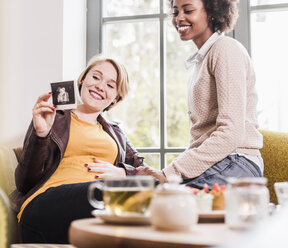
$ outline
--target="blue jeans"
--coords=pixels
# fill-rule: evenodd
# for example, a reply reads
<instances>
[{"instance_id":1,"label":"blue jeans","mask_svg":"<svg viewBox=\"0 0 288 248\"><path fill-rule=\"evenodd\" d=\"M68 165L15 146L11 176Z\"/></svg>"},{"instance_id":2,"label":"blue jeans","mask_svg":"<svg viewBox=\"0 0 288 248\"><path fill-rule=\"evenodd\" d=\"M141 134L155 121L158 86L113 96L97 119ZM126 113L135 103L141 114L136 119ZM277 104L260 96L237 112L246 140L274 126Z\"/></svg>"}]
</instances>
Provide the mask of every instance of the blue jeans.
<instances>
[{"instance_id":1,"label":"blue jeans","mask_svg":"<svg viewBox=\"0 0 288 248\"><path fill-rule=\"evenodd\" d=\"M214 183L218 183L220 185L227 184L227 177L238 177L236 178L244 177L263 177L262 173L259 167L253 162L242 156L236 155L230 155L225 158L208 169L203 173L197 177L190 179L185 179L184 182L187 185L197 188L202 189L205 182L211 190Z\"/></svg>"}]
</instances>

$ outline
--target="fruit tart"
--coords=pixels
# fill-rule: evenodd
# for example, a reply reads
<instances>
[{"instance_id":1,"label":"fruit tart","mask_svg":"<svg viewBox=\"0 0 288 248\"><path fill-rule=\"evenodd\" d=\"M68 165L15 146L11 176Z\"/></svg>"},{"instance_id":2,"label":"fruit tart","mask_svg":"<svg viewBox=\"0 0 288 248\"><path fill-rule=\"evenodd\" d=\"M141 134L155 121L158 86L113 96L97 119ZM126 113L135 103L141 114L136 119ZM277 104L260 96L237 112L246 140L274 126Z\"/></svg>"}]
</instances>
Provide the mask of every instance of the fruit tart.
<instances>
[{"instance_id":1,"label":"fruit tart","mask_svg":"<svg viewBox=\"0 0 288 248\"><path fill-rule=\"evenodd\" d=\"M219 186L218 183L214 183L214 184L211 191L209 189L207 184L204 184L202 190L196 189L197 188L192 188L194 194L197 202L199 212L208 212L212 210L224 210L225 208L225 193L226 185L223 185Z\"/></svg>"},{"instance_id":2,"label":"fruit tart","mask_svg":"<svg viewBox=\"0 0 288 248\"><path fill-rule=\"evenodd\" d=\"M226 185L223 185L219 186L218 183L214 183L214 184L211 191L210 192L214 197L213 196L212 210L224 210L225 208L225 193Z\"/></svg>"}]
</instances>

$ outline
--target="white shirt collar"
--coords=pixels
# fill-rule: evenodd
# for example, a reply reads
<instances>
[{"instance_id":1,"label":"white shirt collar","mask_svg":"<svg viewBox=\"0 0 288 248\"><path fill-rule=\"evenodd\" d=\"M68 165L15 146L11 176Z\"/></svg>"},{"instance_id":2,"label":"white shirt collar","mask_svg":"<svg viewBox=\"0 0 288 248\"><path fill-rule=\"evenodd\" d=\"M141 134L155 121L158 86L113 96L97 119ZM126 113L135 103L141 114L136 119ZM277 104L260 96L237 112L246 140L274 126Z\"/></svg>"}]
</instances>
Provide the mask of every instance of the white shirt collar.
<instances>
[{"instance_id":1,"label":"white shirt collar","mask_svg":"<svg viewBox=\"0 0 288 248\"><path fill-rule=\"evenodd\" d=\"M225 34L222 33L214 32L209 38L202 46L198 51L194 53L190 56L188 58L185 62L185 65L186 69L189 69L192 65L201 61L205 56L211 47L216 41L219 38Z\"/></svg>"}]
</instances>

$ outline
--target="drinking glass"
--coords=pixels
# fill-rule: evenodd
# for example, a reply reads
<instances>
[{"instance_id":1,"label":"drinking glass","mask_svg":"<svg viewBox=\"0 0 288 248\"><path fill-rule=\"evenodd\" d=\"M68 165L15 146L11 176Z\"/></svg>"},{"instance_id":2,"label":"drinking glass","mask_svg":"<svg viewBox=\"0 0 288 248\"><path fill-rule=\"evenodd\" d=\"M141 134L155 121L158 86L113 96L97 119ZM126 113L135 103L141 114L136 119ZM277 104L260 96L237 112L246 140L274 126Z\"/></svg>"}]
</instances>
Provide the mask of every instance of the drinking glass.
<instances>
[{"instance_id":1,"label":"drinking glass","mask_svg":"<svg viewBox=\"0 0 288 248\"><path fill-rule=\"evenodd\" d=\"M148 209L154 192L154 181L153 177L147 176L128 176L124 178L116 178L106 179L103 181L93 183L89 186L88 193L88 199L91 205L97 209L105 209L108 214L120 216L135 215L148 215L149 213ZM94 194L95 189L103 190L103 200L101 201L95 199Z\"/></svg>"},{"instance_id":2,"label":"drinking glass","mask_svg":"<svg viewBox=\"0 0 288 248\"><path fill-rule=\"evenodd\" d=\"M288 182L276 182L274 185L274 187L276 194L278 202L279 205L281 206L288 205Z\"/></svg>"},{"instance_id":3,"label":"drinking glass","mask_svg":"<svg viewBox=\"0 0 288 248\"><path fill-rule=\"evenodd\" d=\"M252 224L268 216L269 212L269 192L266 186L267 179L262 177L260 178L229 178L227 187L226 192L226 214L225 221L230 228L235 229L243 229L248 227Z\"/></svg>"}]
</instances>

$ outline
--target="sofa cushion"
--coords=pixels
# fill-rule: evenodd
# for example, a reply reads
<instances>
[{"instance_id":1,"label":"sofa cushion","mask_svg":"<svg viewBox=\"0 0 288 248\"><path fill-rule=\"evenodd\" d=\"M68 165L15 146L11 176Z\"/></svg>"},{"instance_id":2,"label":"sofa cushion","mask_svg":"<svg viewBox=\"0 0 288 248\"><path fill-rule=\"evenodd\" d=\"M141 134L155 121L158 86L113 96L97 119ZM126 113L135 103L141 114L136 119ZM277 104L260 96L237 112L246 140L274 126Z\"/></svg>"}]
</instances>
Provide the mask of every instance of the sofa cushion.
<instances>
[{"instance_id":1,"label":"sofa cushion","mask_svg":"<svg viewBox=\"0 0 288 248\"><path fill-rule=\"evenodd\" d=\"M270 201L277 204L277 199L274 188L274 183L277 182L288 181L288 158L287 154L288 148L288 133L279 132L264 130L259 130L263 136L263 147L260 151L263 158L264 164L264 176L268 179L267 186L270 192Z\"/></svg>"},{"instance_id":2,"label":"sofa cushion","mask_svg":"<svg viewBox=\"0 0 288 248\"><path fill-rule=\"evenodd\" d=\"M7 195L9 195L16 189L14 176L14 172L16 168L18 163L14 150L6 146L0 146L0 186Z\"/></svg>"},{"instance_id":3,"label":"sofa cushion","mask_svg":"<svg viewBox=\"0 0 288 248\"><path fill-rule=\"evenodd\" d=\"M11 242L9 234L9 228L10 230L9 222L9 218L10 210L8 197L6 195L0 188L0 247L8 247Z\"/></svg>"}]
</instances>

